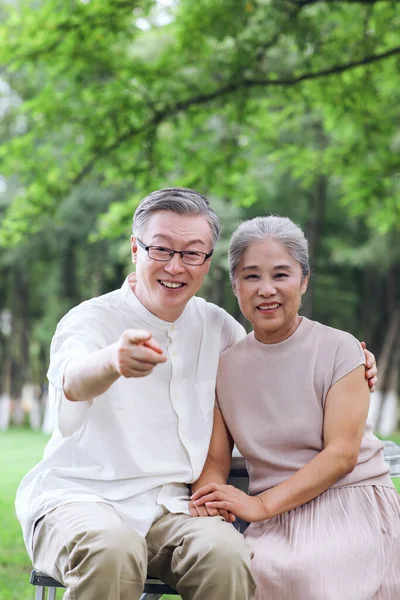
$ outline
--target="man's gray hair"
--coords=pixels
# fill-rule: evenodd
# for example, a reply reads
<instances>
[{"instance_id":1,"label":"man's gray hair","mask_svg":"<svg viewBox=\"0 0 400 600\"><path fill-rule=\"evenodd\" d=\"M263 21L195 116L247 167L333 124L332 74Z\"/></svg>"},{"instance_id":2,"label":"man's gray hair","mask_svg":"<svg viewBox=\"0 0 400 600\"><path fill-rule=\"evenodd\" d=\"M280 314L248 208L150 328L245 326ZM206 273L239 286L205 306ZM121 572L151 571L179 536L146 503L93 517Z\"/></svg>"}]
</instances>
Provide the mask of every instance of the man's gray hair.
<instances>
[{"instance_id":1,"label":"man's gray hair","mask_svg":"<svg viewBox=\"0 0 400 600\"><path fill-rule=\"evenodd\" d=\"M300 265L303 277L309 274L310 270L309 263L308 246L308 242L301 228L288 218L275 215L268 215L270 216L258 217L242 222L232 235L229 248L229 264L231 281L233 281L234 275L242 256L248 247L255 242L261 242L268 239L280 243Z\"/></svg>"},{"instance_id":2,"label":"man's gray hair","mask_svg":"<svg viewBox=\"0 0 400 600\"><path fill-rule=\"evenodd\" d=\"M208 200L203 196L197 192L188 188L168 188L154 191L141 200L134 214L132 227L134 235L142 233L150 217L154 212L163 210L170 211L182 215L198 215L203 216L208 222L210 226L212 234L213 248L220 237L220 225L219 218L210 206Z\"/></svg>"}]
</instances>

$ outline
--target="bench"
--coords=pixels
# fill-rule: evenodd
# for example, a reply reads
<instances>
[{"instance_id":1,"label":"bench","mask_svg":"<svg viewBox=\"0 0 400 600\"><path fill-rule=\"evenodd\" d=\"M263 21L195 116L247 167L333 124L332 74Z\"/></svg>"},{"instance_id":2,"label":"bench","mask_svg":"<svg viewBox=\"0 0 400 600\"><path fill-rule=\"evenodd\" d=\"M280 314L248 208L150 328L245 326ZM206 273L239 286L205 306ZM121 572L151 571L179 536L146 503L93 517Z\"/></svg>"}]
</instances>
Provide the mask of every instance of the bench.
<instances>
[{"instance_id":1,"label":"bench","mask_svg":"<svg viewBox=\"0 0 400 600\"><path fill-rule=\"evenodd\" d=\"M65 588L62 584L52 578L37 571L33 570L30 576L30 583L36 587L35 600L45 600L45 593L47 587L48 589L48 593L47 600L55 600L57 588ZM177 596L177 592L166 584L159 580L154 578L148 577L144 586L142 600L155 600L159 598L164 594L174 595Z\"/></svg>"},{"instance_id":2,"label":"bench","mask_svg":"<svg viewBox=\"0 0 400 600\"><path fill-rule=\"evenodd\" d=\"M384 456L385 460L390 468L390 475L392 478L396 477L400 477L400 446L394 442L389 440L385 440L387 441L383 441L384 447Z\"/></svg>"},{"instance_id":3,"label":"bench","mask_svg":"<svg viewBox=\"0 0 400 600\"><path fill-rule=\"evenodd\" d=\"M35 600L45 600L45 591L48 587L48 600L55 600L57 588L64 588L64 586L52 578L34 570L31 572L30 583L36 587L36 591ZM248 490L248 476L244 458L234 449L231 471L228 482L244 491ZM146 580L141 600L157 600L164 594L179 596L176 591L160 580L149 577ZM390 473L391 477L400 477L400 446L391 441L384 441L384 457L390 468ZM239 519L237 519L234 526L242 532L245 530L247 524Z\"/></svg>"}]
</instances>

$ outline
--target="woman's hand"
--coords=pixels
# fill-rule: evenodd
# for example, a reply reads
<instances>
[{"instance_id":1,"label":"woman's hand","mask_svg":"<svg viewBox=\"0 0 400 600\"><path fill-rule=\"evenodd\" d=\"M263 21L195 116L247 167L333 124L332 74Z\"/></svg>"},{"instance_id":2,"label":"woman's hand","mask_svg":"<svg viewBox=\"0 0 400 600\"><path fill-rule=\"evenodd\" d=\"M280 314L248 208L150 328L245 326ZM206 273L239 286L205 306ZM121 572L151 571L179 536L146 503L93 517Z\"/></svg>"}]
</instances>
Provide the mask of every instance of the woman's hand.
<instances>
[{"instance_id":1,"label":"woman's hand","mask_svg":"<svg viewBox=\"0 0 400 600\"><path fill-rule=\"evenodd\" d=\"M262 521L268 518L266 507L260 497L256 496L250 496L242 491L230 485L210 483L197 490L191 498L193 506L197 510L202 507L208 510L212 509L225 510L248 522Z\"/></svg>"},{"instance_id":2,"label":"woman's hand","mask_svg":"<svg viewBox=\"0 0 400 600\"><path fill-rule=\"evenodd\" d=\"M365 376L368 381L369 386L372 393L375 389L377 378L377 371L376 360L374 354L368 350L367 350L365 342L361 342L362 348L363 348L366 362L365 367L366 371Z\"/></svg>"}]
</instances>

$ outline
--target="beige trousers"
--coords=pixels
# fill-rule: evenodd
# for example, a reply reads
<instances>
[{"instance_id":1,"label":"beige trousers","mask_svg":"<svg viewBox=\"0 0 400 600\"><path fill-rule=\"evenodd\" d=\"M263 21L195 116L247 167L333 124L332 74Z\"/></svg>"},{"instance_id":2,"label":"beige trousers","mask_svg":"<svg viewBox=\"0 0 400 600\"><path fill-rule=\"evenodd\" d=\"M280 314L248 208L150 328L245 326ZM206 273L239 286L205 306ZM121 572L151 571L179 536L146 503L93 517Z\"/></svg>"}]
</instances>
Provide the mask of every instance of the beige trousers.
<instances>
[{"instance_id":1,"label":"beige trousers","mask_svg":"<svg viewBox=\"0 0 400 600\"><path fill-rule=\"evenodd\" d=\"M77 502L59 506L38 522L34 533L33 560L36 569L46 573L64 584L67 589L63 600L140 600L147 571L175 588L184 600L249 600L254 595L255 585L250 568L251 550L240 533L219 517L194 518L183 514L167 513L153 524L145 539L126 525L114 508L104 503Z\"/></svg>"}]
</instances>

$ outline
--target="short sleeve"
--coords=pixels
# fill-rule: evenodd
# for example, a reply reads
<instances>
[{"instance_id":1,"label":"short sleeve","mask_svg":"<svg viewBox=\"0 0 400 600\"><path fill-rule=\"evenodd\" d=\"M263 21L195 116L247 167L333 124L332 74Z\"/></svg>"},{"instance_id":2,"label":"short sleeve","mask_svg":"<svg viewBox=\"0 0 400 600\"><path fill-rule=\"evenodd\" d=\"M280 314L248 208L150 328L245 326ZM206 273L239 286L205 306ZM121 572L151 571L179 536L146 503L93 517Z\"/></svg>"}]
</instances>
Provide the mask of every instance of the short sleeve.
<instances>
[{"instance_id":1,"label":"short sleeve","mask_svg":"<svg viewBox=\"0 0 400 600\"><path fill-rule=\"evenodd\" d=\"M63 436L69 436L80 428L85 420L93 399L88 397L87 401L72 402L66 398L63 389L63 379L66 366L70 360L84 356L102 348L107 345L102 332L100 315L90 309L79 306L69 312L60 322L52 341L50 351L50 363L47 375L49 382L49 401L54 409L55 419L55 425Z\"/></svg>"},{"instance_id":2,"label":"short sleeve","mask_svg":"<svg viewBox=\"0 0 400 600\"><path fill-rule=\"evenodd\" d=\"M237 322L234 318L225 311L223 311L224 315L223 314L224 320L222 329L221 342L221 346L220 351L221 353L242 339L246 336L246 332L243 326Z\"/></svg>"},{"instance_id":3,"label":"short sleeve","mask_svg":"<svg viewBox=\"0 0 400 600\"><path fill-rule=\"evenodd\" d=\"M337 345L335 360L331 384L332 385L361 365L365 364L365 355L360 342L350 334L345 332L340 332L341 335Z\"/></svg>"}]
</instances>

